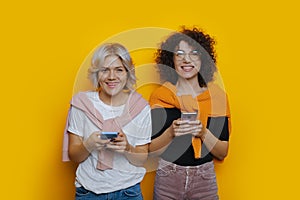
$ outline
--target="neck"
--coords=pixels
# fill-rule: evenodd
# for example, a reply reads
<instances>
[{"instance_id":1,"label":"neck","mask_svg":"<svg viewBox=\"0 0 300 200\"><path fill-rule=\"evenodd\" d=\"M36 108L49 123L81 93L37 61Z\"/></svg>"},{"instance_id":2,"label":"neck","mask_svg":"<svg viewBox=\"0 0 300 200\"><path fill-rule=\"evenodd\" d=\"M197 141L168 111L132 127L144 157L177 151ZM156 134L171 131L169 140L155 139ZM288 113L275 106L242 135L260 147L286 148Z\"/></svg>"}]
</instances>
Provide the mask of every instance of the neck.
<instances>
[{"instance_id":1,"label":"neck","mask_svg":"<svg viewBox=\"0 0 300 200\"><path fill-rule=\"evenodd\" d=\"M125 91L120 93L116 95L112 95L102 92L104 91L99 91L99 98L106 104L112 106L120 106L125 104L128 98L130 92L125 92Z\"/></svg>"},{"instance_id":2,"label":"neck","mask_svg":"<svg viewBox=\"0 0 300 200\"><path fill-rule=\"evenodd\" d=\"M190 79L188 79L180 78L180 76L176 84L177 91L177 95L179 96L184 95L192 95L194 97L198 96L200 94L207 89L205 88L201 88L199 85L197 77Z\"/></svg>"}]
</instances>

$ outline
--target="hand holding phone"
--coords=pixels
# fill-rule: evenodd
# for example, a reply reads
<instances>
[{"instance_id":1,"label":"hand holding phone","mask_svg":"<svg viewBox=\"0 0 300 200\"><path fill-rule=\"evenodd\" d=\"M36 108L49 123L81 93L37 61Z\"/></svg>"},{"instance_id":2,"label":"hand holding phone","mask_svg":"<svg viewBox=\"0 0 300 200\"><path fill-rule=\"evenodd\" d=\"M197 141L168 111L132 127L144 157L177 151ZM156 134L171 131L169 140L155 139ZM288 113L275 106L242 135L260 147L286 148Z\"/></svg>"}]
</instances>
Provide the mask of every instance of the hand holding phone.
<instances>
[{"instance_id":1,"label":"hand holding phone","mask_svg":"<svg viewBox=\"0 0 300 200\"><path fill-rule=\"evenodd\" d=\"M115 139L118 135L118 132L103 132L100 134L100 138L103 140L111 140Z\"/></svg>"}]
</instances>

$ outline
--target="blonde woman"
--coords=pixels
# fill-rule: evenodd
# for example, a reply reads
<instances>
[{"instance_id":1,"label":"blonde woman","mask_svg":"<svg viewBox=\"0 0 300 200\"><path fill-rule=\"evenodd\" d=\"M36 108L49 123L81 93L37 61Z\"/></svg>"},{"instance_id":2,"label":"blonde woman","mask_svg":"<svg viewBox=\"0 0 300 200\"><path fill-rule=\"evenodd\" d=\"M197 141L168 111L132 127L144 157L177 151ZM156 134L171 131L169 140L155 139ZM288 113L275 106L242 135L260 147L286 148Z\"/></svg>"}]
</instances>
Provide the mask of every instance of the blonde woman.
<instances>
[{"instance_id":1,"label":"blonde woman","mask_svg":"<svg viewBox=\"0 0 300 200\"><path fill-rule=\"evenodd\" d=\"M144 176L146 171L143 165L147 158L148 147L151 137L151 122L150 107L146 101L138 94L134 90L134 85L136 81L134 66L131 57L125 47L118 43L104 44L97 49L94 53L88 73L91 81L97 90L93 91L81 92L73 97L69 114L65 137L64 159L79 163L76 173L76 200L93 199L129 199L138 200L143 199L140 187L140 183ZM106 132L114 138L107 138Z\"/></svg>"}]
</instances>

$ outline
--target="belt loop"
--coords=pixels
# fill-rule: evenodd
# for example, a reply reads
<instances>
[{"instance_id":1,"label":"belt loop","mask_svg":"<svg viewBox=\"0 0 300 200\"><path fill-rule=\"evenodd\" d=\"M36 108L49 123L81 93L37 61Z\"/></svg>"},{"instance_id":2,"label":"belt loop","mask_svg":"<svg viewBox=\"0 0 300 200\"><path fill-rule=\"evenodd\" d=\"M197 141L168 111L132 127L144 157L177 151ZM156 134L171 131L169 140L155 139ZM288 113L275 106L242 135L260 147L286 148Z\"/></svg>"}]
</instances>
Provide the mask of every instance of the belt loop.
<instances>
[{"instance_id":1,"label":"belt loop","mask_svg":"<svg viewBox=\"0 0 300 200\"><path fill-rule=\"evenodd\" d=\"M172 163L173 167L173 172L176 172L176 164Z\"/></svg>"}]
</instances>

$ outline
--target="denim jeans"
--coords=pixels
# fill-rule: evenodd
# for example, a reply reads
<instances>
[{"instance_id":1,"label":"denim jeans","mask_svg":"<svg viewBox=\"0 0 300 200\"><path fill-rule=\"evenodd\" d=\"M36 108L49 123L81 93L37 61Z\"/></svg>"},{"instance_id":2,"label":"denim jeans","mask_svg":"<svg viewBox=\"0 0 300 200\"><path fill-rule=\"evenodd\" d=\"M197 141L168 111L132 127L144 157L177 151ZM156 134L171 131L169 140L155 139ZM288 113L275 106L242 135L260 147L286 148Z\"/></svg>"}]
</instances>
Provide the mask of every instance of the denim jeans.
<instances>
[{"instance_id":1,"label":"denim jeans","mask_svg":"<svg viewBox=\"0 0 300 200\"><path fill-rule=\"evenodd\" d=\"M180 166L166 161L162 159L159 162L159 167L156 172L154 191L154 200L218 200L218 190L216 180L216 174L215 174L213 161L197 166Z\"/></svg>"},{"instance_id":2,"label":"denim jeans","mask_svg":"<svg viewBox=\"0 0 300 200\"><path fill-rule=\"evenodd\" d=\"M77 187L76 189L76 193L75 200L143 200L142 194L141 192L140 185L139 183L135 185L128 188L124 189L109 193L97 194L85 189L84 187Z\"/></svg>"}]
</instances>

